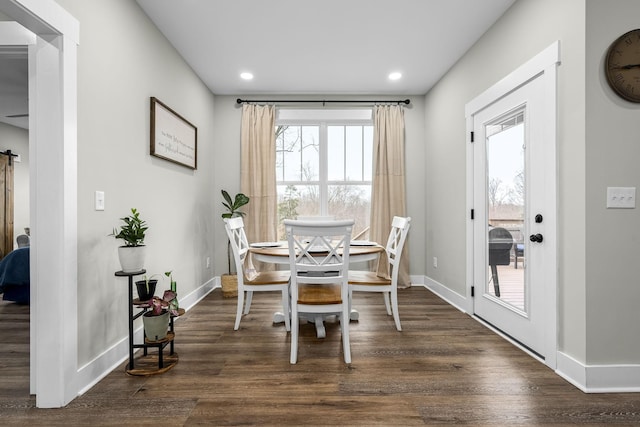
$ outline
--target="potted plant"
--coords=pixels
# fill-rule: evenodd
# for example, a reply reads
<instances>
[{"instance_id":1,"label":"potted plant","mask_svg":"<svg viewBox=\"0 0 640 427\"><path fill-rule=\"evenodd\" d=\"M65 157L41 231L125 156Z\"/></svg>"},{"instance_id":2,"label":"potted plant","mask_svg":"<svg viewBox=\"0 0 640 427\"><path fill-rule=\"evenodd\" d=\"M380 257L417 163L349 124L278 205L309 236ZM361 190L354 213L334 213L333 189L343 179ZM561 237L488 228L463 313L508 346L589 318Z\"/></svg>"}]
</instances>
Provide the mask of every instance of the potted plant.
<instances>
[{"instance_id":1,"label":"potted plant","mask_svg":"<svg viewBox=\"0 0 640 427\"><path fill-rule=\"evenodd\" d=\"M157 275L153 275L148 279L146 275L143 276L143 280L139 280L135 282L136 287L140 302L141 301L145 301L149 300L154 296L158 280L153 278Z\"/></svg>"},{"instance_id":2,"label":"potted plant","mask_svg":"<svg viewBox=\"0 0 640 427\"><path fill-rule=\"evenodd\" d=\"M145 235L148 228L145 221L140 218L140 214L135 208L131 208L131 215L121 218L123 222L119 230L115 227L111 235L117 239L121 239L126 243L118 248L118 253L122 271L127 273L139 271L143 269L146 251L144 244Z\"/></svg>"},{"instance_id":3,"label":"potted plant","mask_svg":"<svg viewBox=\"0 0 640 427\"><path fill-rule=\"evenodd\" d=\"M167 335L171 315L175 316L179 315L178 310L171 307L172 301L176 299L176 293L170 290L165 290L162 298L153 296L145 305L151 308L142 315L146 339L149 341L159 341L165 339Z\"/></svg>"},{"instance_id":4,"label":"potted plant","mask_svg":"<svg viewBox=\"0 0 640 427\"><path fill-rule=\"evenodd\" d=\"M220 190L224 199L222 203L225 207L227 211L222 214L222 219L225 220L229 218L240 216L244 217L246 214L239 209L249 203L249 197L242 193L237 193L233 200L226 190ZM237 275L231 273L231 244L228 240L227 250L228 260L228 273L221 276L222 293L224 297L233 297L237 296Z\"/></svg>"}]
</instances>

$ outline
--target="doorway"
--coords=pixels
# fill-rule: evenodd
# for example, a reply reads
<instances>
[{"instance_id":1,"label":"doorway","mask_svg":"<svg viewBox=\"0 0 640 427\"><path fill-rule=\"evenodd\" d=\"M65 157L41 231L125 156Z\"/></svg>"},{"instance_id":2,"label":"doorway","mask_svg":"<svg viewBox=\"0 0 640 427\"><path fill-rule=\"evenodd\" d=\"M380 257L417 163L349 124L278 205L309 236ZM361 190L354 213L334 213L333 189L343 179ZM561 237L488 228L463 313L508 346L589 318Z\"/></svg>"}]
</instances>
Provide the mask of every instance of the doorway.
<instances>
[{"instance_id":1,"label":"doorway","mask_svg":"<svg viewBox=\"0 0 640 427\"><path fill-rule=\"evenodd\" d=\"M0 4L0 12L12 19L23 27L23 33L17 36L30 36L33 43L29 47L29 104L30 130L29 134L30 180L30 223L32 238L30 249L31 305L30 328L30 393L36 395L36 407L62 407L78 395L77 372L77 266L77 176L76 154L77 134L77 66L78 22L54 1L46 0L35 2L20 0L2 0ZM4 44L30 44L26 43L12 43L9 39L16 34L0 31L0 38Z\"/></svg>"},{"instance_id":2,"label":"doorway","mask_svg":"<svg viewBox=\"0 0 640 427\"><path fill-rule=\"evenodd\" d=\"M556 238L555 85L556 67L559 57L558 45L554 44L522 66L467 105L467 125L470 136L468 155L469 176L468 197L472 217L468 229L468 241L471 247L469 286L473 314L551 367L555 367L556 339Z\"/></svg>"}]
</instances>

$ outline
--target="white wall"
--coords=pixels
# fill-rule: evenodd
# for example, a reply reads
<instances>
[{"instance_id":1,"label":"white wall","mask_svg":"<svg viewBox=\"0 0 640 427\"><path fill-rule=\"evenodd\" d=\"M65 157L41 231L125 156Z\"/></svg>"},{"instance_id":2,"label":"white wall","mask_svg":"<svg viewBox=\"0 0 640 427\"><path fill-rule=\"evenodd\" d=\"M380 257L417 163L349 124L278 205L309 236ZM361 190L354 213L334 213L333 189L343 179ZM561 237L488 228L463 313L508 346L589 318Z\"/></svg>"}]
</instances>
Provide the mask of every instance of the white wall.
<instances>
[{"instance_id":1,"label":"white wall","mask_svg":"<svg viewBox=\"0 0 640 427\"><path fill-rule=\"evenodd\" d=\"M29 152L28 131L24 129L3 123L0 123L0 151L10 150L14 153L20 155L21 161L12 163L14 164L14 246L17 247L15 239L19 234L24 234L24 228L29 226Z\"/></svg>"},{"instance_id":2,"label":"white wall","mask_svg":"<svg viewBox=\"0 0 640 427\"><path fill-rule=\"evenodd\" d=\"M587 292L586 296L587 324L587 360L589 364L624 363L640 363L640 341L637 337L640 324L638 266L640 234L640 205L635 209L605 209L606 186L640 187L640 105L628 102L616 96L606 83L604 71L604 59L609 45L622 34L640 27L640 3L636 0L617 0L614 8L610 2L599 0L587 0L586 79L586 188Z\"/></svg>"},{"instance_id":3,"label":"white wall","mask_svg":"<svg viewBox=\"0 0 640 427\"><path fill-rule=\"evenodd\" d=\"M427 260L438 257L438 269L427 262L427 275L453 292L466 296L465 260L466 183L464 106L469 101L555 41L560 40L562 62L558 69L558 181L558 225L559 349L581 361L586 361L585 302L585 233L585 80L584 72L585 56L585 0L518 0L505 14L467 53L425 97L427 154L426 163L427 228L426 232Z\"/></svg>"},{"instance_id":4,"label":"white wall","mask_svg":"<svg viewBox=\"0 0 640 427\"><path fill-rule=\"evenodd\" d=\"M425 276L424 260L425 256L425 199L423 184L425 180L425 169L423 161L425 157L424 114L424 97L390 96L367 97L358 96L358 99L411 99L411 105L405 109L405 130L407 182L407 212L412 218L412 224L409 236L410 264L410 275ZM214 117L216 149L214 162L215 186L213 190L215 209L215 218L220 218L224 208L221 203L220 189L224 189L234 194L240 190L240 143L241 109L236 103L236 98L251 99L323 99L317 96L259 96L243 95L241 96L216 96L216 108ZM227 238L221 220L216 220L215 229L216 234L215 245L216 249L215 264L217 275L225 273L227 268L226 247ZM331 96L330 99L349 99L349 97Z\"/></svg>"},{"instance_id":5,"label":"white wall","mask_svg":"<svg viewBox=\"0 0 640 427\"><path fill-rule=\"evenodd\" d=\"M79 20L81 39L78 53L78 358L80 367L91 362L127 338L127 282L125 278L116 278L113 273L120 269L116 247L121 244L108 235L133 206L137 208L148 223L146 269L151 274L172 270L178 285L179 297L183 297L213 278L213 269L206 267L206 257L213 257L213 131L214 97L150 21L134 1L126 0L58 0L59 4ZM149 155L150 96L155 96L198 127L198 169L194 171ZM94 193L97 189L105 192L105 211L94 211ZM169 287L165 278L157 293Z\"/></svg>"}]
</instances>

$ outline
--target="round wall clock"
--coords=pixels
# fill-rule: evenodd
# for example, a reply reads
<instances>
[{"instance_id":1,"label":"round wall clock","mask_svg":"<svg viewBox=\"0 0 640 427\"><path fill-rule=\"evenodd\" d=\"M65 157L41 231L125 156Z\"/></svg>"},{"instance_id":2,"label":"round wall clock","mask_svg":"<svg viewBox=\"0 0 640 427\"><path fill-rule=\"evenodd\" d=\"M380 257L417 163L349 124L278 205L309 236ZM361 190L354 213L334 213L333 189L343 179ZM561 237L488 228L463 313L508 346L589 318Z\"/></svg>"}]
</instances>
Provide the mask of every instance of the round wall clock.
<instances>
[{"instance_id":1,"label":"round wall clock","mask_svg":"<svg viewBox=\"0 0 640 427\"><path fill-rule=\"evenodd\" d=\"M635 29L624 34L614 41L608 50L605 62L605 70L607 81L616 94L625 99L632 102L640 103L640 29Z\"/></svg>"}]
</instances>

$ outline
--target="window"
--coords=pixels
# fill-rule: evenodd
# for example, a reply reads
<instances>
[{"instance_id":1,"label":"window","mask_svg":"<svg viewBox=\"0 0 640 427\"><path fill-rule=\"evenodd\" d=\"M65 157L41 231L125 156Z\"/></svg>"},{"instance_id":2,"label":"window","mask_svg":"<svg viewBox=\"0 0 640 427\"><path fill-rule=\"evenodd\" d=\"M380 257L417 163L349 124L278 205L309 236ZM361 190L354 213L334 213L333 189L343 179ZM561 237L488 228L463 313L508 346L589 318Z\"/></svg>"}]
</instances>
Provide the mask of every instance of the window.
<instances>
[{"instance_id":1,"label":"window","mask_svg":"<svg viewBox=\"0 0 640 427\"><path fill-rule=\"evenodd\" d=\"M279 238L284 239L283 219L305 216L332 216L336 219L355 219L354 237L368 230L371 196L373 139L372 112L368 110L285 110L279 111L276 126L276 179L278 195Z\"/></svg>"}]
</instances>

